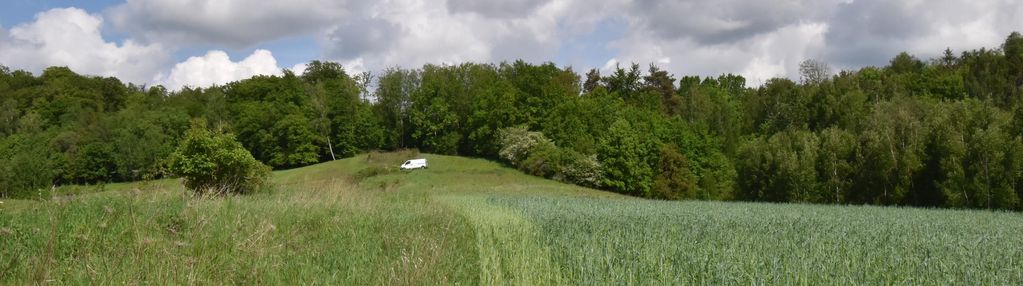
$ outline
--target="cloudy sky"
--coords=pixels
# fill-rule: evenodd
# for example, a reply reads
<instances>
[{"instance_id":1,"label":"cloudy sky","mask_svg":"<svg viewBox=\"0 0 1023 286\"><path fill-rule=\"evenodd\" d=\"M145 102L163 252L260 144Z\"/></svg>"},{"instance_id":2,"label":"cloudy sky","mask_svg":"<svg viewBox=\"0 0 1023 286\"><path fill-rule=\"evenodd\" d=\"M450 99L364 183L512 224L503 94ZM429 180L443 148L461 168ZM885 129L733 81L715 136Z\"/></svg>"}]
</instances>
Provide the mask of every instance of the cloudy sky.
<instances>
[{"instance_id":1,"label":"cloudy sky","mask_svg":"<svg viewBox=\"0 0 1023 286\"><path fill-rule=\"evenodd\" d=\"M536 62L550 61L583 72L591 68L608 68L619 62L655 63L677 75L739 73L754 85L774 76L795 77L799 61L818 58L839 70L886 63L895 54L904 50L925 59L934 57L947 47L957 51L982 47L997 47L1012 30L1023 30L1023 0L782 0L760 1L732 0L521 0L499 1L455 0L382 0L378 1L316 0L267 1L259 0L4 0L0 14L0 65L37 72L50 65L68 66L79 73L116 77L139 84L162 84L170 88L219 84L259 74L278 74L284 69L300 70L311 60L338 61L351 71L378 71L389 66L418 67L426 63L495 62L518 59Z\"/></svg>"}]
</instances>

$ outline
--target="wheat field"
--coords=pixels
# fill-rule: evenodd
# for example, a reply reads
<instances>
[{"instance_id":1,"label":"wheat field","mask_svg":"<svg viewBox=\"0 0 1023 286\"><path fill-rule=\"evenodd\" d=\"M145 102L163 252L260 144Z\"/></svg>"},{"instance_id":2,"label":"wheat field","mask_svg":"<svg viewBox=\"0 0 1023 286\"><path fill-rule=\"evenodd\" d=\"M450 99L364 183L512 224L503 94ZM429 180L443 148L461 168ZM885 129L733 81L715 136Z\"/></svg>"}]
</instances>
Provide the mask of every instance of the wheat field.
<instances>
[{"instance_id":1,"label":"wheat field","mask_svg":"<svg viewBox=\"0 0 1023 286\"><path fill-rule=\"evenodd\" d=\"M674 202L637 199L536 178L486 160L401 152L369 154L303 168L274 172L274 190L250 195L193 197L174 180L60 188L46 201L5 200L0 206L0 284L345 284L349 285L496 284L536 285L735 284L941 284L1023 285L1023 218L1019 213L879 207L685 201ZM415 155L430 159L430 170L396 171L397 163Z\"/></svg>"}]
</instances>

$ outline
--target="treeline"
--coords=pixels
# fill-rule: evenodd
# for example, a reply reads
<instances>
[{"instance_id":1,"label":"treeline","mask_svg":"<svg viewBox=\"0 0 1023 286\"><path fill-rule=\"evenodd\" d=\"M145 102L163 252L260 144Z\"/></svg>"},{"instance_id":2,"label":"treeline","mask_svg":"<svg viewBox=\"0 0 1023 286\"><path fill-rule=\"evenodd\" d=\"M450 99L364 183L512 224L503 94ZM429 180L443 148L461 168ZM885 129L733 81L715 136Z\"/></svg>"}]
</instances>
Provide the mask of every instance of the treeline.
<instances>
[{"instance_id":1,"label":"treeline","mask_svg":"<svg viewBox=\"0 0 1023 286\"><path fill-rule=\"evenodd\" d=\"M167 159L192 122L205 122L212 128L230 131L256 159L276 169L296 167L350 156L362 151L417 148L425 152L483 157L503 160L527 173L638 196L667 199L701 199L1022 209L1023 182L1023 37L1013 32L1000 48L953 52L925 61L902 52L887 65L832 74L827 64L812 60L802 62L800 82L776 77L757 87L748 86L744 77L729 74L716 77L683 76L679 78L653 65L645 70L634 64L603 74L593 69L583 75L550 63L536 65L520 61L496 64L427 65L416 69L389 68L374 78L368 74L350 75L336 62L312 62L301 75L286 70L283 76L259 76L221 86L169 92L163 88L126 85L114 78L85 77L62 67L48 68L39 77L23 71L0 70L0 196L9 197L37 197L53 185L102 183L166 177Z\"/></svg>"}]
</instances>

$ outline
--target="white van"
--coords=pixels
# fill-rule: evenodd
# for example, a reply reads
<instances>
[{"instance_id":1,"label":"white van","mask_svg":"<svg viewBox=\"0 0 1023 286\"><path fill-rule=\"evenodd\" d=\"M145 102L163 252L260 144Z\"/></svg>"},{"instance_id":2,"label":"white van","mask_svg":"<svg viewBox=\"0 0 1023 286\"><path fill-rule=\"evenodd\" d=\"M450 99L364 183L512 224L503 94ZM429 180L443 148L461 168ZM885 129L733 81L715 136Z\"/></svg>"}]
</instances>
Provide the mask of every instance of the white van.
<instances>
[{"instance_id":1,"label":"white van","mask_svg":"<svg viewBox=\"0 0 1023 286\"><path fill-rule=\"evenodd\" d=\"M426 159L412 159L404 162L400 167L400 169L405 170L409 170L422 168L425 169L428 167Z\"/></svg>"}]
</instances>

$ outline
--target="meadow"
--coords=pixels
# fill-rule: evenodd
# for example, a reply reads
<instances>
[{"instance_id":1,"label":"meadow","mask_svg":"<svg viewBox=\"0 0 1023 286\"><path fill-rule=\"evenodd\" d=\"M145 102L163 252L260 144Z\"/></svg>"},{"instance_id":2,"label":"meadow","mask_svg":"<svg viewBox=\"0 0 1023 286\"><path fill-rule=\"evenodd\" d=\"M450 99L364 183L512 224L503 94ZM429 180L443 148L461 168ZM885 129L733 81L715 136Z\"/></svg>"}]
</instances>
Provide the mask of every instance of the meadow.
<instances>
[{"instance_id":1,"label":"meadow","mask_svg":"<svg viewBox=\"0 0 1023 286\"><path fill-rule=\"evenodd\" d=\"M385 284L389 285L454 284L604 285L639 284L1023 284L1023 218L1019 213L986 211L857 206L646 200L544 180L486 160L424 154L431 164L427 170L399 171L394 168L413 153L369 153L346 159L273 173L273 189L251 195L193 197L175 179L59 189L49 200L4 200L0 207L0 284L58 283L63 284Z\"/></svg>"}]
</instances>

